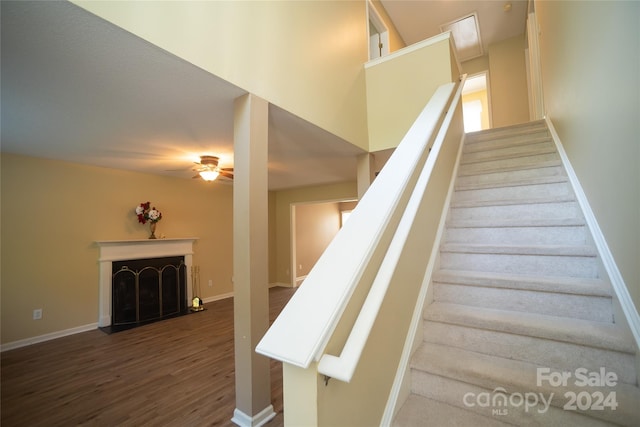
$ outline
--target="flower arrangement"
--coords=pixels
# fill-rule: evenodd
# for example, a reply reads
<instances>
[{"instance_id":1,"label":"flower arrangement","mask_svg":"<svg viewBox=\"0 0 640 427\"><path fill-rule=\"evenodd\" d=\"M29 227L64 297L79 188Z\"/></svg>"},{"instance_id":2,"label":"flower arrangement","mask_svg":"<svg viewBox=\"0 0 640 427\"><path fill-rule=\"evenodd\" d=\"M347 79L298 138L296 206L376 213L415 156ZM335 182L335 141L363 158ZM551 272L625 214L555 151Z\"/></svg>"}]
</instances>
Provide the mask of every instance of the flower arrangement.
<instances>
[{"instance_id":1,"label":"flower arrangement","mask_svg":"<svg viewBox=\"0 0 640 427\"><path fill-rule=\"evenodd\" d=\"M152 223L156 223L162 219L162 213L155 208L157 207L151 207L151 203L147 201L146 203L142 203L136 207L135 211L138 219L139 223L144 224L148 221Z\"/></svg>"}]
</instances>

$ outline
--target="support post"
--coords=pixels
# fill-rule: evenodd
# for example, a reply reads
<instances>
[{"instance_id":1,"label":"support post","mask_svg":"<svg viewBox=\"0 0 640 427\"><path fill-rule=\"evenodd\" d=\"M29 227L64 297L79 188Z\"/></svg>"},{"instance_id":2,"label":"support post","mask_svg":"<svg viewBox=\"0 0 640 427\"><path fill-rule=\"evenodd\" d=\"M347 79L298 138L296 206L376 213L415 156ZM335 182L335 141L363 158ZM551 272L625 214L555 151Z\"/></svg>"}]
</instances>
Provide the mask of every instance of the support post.
<instances>
[{"instance_id":1,"label":"support post","mask_svg":"<svg viewBox=\"0 0 640 427\"><path fill-rule=\"evenodd\" d=\"M270 363L267 357L255 353L255 347L269 327L268 277L268 189L267 185L268 135L268 102L248 93L234 101L234 156L233 229L234 313L236 408L232 420L238 426L254 427L263 425L275 416L271 401Z\"/></svg>"},{"instance_id":2,"label":"support post","mask_svg":"<svg viewBox=\"0 0 640 427\"><path fill-rule=\"evenodd\" d=\"M357 183L358 199L360 200L375 178L375 159L373 153L364 153L357 156Z\"/></svg>"}]
</instances>

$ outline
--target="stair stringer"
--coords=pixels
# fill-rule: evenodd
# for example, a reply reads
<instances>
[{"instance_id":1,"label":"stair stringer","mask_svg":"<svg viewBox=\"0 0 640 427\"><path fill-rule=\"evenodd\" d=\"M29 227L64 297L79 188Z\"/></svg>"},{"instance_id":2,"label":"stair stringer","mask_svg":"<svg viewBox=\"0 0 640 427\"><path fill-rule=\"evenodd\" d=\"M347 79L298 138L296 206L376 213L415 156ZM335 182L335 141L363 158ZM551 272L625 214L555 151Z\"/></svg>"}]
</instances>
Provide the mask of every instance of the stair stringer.
<instances>
[{"instance_id":1,"label":"stair stringer","mask_svg":"<svg viewBox=\"0 0 640 427\"><path fill-rule=\"evenodd\" d=\"M432 280L434 272L439 270L440 248L442 241L452 198L455 191L455 183L465 143L466 134L463 134L452 173L452 177L442 211L437 232L433 244L430 257L412 316L411 322L395 376L381 421L381 426L391 426L391 425L399 410L409 397L411 393L411 377L410 362L412 357L422 342L424 309L433 301Z\"/></svg>"}]
</instances>

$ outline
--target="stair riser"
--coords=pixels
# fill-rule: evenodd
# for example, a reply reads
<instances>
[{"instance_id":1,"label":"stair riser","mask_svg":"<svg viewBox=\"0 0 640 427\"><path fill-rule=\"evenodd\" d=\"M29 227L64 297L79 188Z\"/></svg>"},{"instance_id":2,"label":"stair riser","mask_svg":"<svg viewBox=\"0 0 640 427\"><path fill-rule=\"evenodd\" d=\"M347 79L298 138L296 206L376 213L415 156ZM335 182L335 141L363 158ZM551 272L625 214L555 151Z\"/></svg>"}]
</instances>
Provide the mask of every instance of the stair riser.
<instances>
[{"instance_id":1,"label":"stair riser","mask_svg":"<svg viewBox=\"0 0 640 427\"><path fill-rule=\"evenodd\" d=\"M611 299L607 297L590 296L533 291L518 289L507 289L436 283L434 287L434 300L439 302L460 304L479 307L523 312L566 317L603 322L612 322L611 305Z\"/></svg>"},{"instance_id":2,"label":"stair riser","mask_svg":"<svg viewBox=\"0 0 640 427\"><path fill-rule=\"evenodd\" d=\"M537 168L551 166L556 166L560 164L560 160L556 152L552 154L547 154L535 155L510 159L504 159L466 164L461 164L459 170L459 176L474 175L495 172L502 172L530 168Z\"/></svg>"},{"instance_id":3,"label":"stair riser","mask_svg":"<svg viewBox=\"0 0 640 427\"><path fill-rule=\"evenodd\" d=\"M633 355L619 352L581 346L576 344L555 341L520 335L435 322L425 321L423 329L425 342L456 347L476 352L533 363L540 366L553 368L562 371L572 371L579 367L587 368L591 372L598 372L601 367L605 367L607 371L616 373L619 381L635 385L636 379Z\"/></svg>"},{"instance_id":4,"label":"stair riser","mask_svg":"<svg viewBox=\"0 0 640 427\"><path fill-rule=\"evenodd\" d=\"M552 198L574 198L572 189L568 183L564 182L560 183L543 184L529 185L521 185L506 187L455 191L451 204L455 206L460 203L478 202L486 205L491 201L500 201L505 200L526 202L531 199Z\"/></svg>"},{"instance_id":5,"label":"stair riser","mask_svg":"<svg viewBox=\"0 0 640 427\"><path fill-rule=\"evenodd\" d=\"M463 189L469 186L476 186L483 185L487 186L494 185L507 185L510 183L538 179L549 179L553 178L560 179L566 179L566 175L561 167L554 166L552 167L530 169L502 172L497 172L471 176L461 176L456 181L456 189Z\"/></svg>"},{"instance_id":6,"label":"stair riser","mask_svg":"<svg viewBox=\"0 0 640 427\"><path fill-rule=\"evenodd\" d=\"M530 156L547 154L555 152L555 147L551 141L544 142L519 145L505 146L483 151L471 152L464 153L461 159L461 164L463 165L499 159L512 159L524 156Z\"/></svg>"},{"instance_id":7,"label":"stair riser","mask_svg":"<svg viewBox=\"0 0 640 427\"><path fill-rule=\"evenodd\" d=\"M533 276L563 276L593 278L598 277L598 266L594 257L572 256L511 255L510 255L443 252L441 256L441 268L449 270L461 270L517 274L525 274Z\"/></svg>"},{"instance_id":8,"label":"stair riser","mask_svg":"<svg viewBox=\"0 0 640 427\"><path fill-rule=\"evenodd\" d=\"M546 131L523 135L521 135L475 142L469 142L468 140L463 149L463 155L469 154L482 151L487 151L499 149L516 147L534 144L538 144L552 141Z\"/></svg>"},{"instance_id":9,"label":"stair riser","mask_svg":"<svg viewBox=\"0 0 640 427\"><path fill-rule=\"evenodd\" d=\"M522 405L492 406L481 406L477 402L476 398L484 393L489 393L492 399L496 393L492 392L501 385L496 384L491 388L485 388L448 378L441 377L427 372L412 370L412 392L428 398L476 413L488 417L493 417L502 422L523 426L530 426L561 427L571 426L590 427L599 427L611 425L593 418L587 417L572 411L565 411L556 406L550 406L546 411L542 402L536 407ZM507 393L518 392L525 393L521 391L507 389ZM555 396L553 402L560 401L560 396ZM548 400L550 396L544 393L544 398ZM500 399L495 402L500 403Z\"/></svg>"},{"instance_id":10,"label":"stair riser","mask_svg":"<svg viewBox=\"0 0 640 427\"><path fill-rule=\"evenodd\" d=\"M444 242L448 243L493 244L516 245L528 244L535 245L572 245L570 244L583 245L586 241L586 226L558 226L556 227L498 227L476 228L454 228L450 227L446 229L444 237Z\"/></svg>"},{"instance_id":11,"label":"stair riser","mask_svg":"<svg viewBox=\"0 0 640 427\"><path fill-rule=\"evenodd\" d=\"M487 131L480 133L471 133L466 136L465 141L465 145L473 145L481 143L485 141L501 140L517 138L530 138L539 137L544 135L548 135L548 131L544 125L520 129L504 129Z\"/></svg>"},{"instance_id":12,"label":"stair riser","mask_svg":"<svg viewBox=\"0 0 640 427\"><path fill-rule=\"evenodd\" d=\"M488 206L470 207L451 207L449 215L450 221L463 220L478 220L485 219L494 221L496 218L507 219L514 219L529 220L567 218L578 218L580 215L579 205L575 202L558 202L556 203L536 203L521 205Z\"/></svg>"}]
</instances>

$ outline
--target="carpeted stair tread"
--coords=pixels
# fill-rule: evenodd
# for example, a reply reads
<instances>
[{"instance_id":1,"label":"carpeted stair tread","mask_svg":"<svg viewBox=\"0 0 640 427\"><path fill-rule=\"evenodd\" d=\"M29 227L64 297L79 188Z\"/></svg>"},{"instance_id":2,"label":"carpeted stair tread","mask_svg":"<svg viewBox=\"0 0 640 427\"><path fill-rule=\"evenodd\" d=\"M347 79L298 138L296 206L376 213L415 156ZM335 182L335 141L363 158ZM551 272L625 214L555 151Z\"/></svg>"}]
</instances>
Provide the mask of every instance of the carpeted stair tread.
<instances>
[{"instance_id":1,"label":"carpeted stair tread","mask_svg":"<svg viewBox=\"0 0 640 427\"><path fill-rule=\"evenodd\" d=\"M447 227L462 228L483 228L492 227L496 228L513 227L543 227L566 226L583 226L587 224L584 219L579 217L572 217L568 218L543 218L539 219L531 218L515 218L511 219L503 218L469 219L449 219L447 222Z\"/></svg>"},{"instance_id":2,"label":"carpeted stair tread","mask_svg":"<svg viewBox=\"0 0 640 427\"><path fill-rule=\"evenodd\" d=\"M466 134L465 144L473 144L488 140L504 138L508 138L521 135L529 135L540 132L549 132L544 121L533 122L513 125L472 132Z\"/></svg>"},{"instance_id":3,"label":"carpeted stair tread","mask_svg":"<svg viewBox=\"0 0 640 427\"><path fill-rule=\"evenodd\" d=\"M640 388L619 382L613 387L580 387L575 384L575 378L569 379L566 385L551 386L546 380L537 387L537 369L547 367L509 359L487 355L441 345L428 343L421 346L414 355L411 365L411 369L423 371L475 385L491 390L502 387L509 393L517 392L522 393L529 392L542 393L546 396L554 396L551 404L557 407L563 407L567 402L565 393L595 392L600 391L606 395L614 391L618 406L615 410L593 411L585 411L589 416L624 425L640 425L640 413L637 409L640 401Z\"/></svg>"},{"instance_id":4,"label":"carpeted stair tread","mask_svg":"<svg viewBox=\"0 0 640 427\"><path fill-rule=\"evenodd\" d=\"M523 205L554 203L573 202L576 200L574 196L570 195L559 195L555 196L551 195L552 196L530 197L525 199L521 198L488 199L482 200L455 200L451 202L451 207L456 208L483 207L492 206Z\"/></svg>"},{"instance_id":5,"label":"carpeted stair tread","mask_svg":"<svg viewBox=\"0 0 640 427\"><path fill-rule=\"evenodd\" d=\"M477 180L467 183L458 183L454 186L456 191L466 191L490 188L499 188L521 186L560 183L568 183L568 177L560 175L550 175L548 176L514 178L498 178L481 180ZM492 174L484 174L488 176Z\"/></svg>"},{"instance_id":6,"label":"carpeted stair tread","mask_svg":"<svg viewBox=\"0 0 640 427\"><path fill-rule=\"evenodd\" d=\"M422 371L415 371L414 375L418 384L412 394L452 406L458 407L474 413L480 417L489 417L513 426L576 427L611 427L617 425L558 407L550 406L546 407L541 401L535 406L513 405L501 406L499 403L495 406L485 400L480 402L475 400L481 396L495 396L501 392L498 388L491 390L449 378L445 378ZM474 423L461 425L459 427L471 427ZM467 395L467 404L463 402ZM442 426L454 425L446 423Z\"/></svg>"},{"instance_id":7,"label":"carpeted stair tread","mask_svg":"<svg viewBox=\"0 0 640 427\"><path fill-rule=\"evenodd\" d=\"M452 252L457 253L482 254L530 255L555 256L597 257L597 251L592 245L538 245L534 246L526 245L497 245L477 244L455 243L446 243L441 246L440 251L444 253Z\"/></svg>"},{"instance_id":8,"label":"carpeted stair tread","mask_svg":"<svg viewBox=\"0 0 640 427\"><path fill-rule=\"evenodd\" d=\"M425 311L424 316L425 320L478 328L565 342L631 354L635 354L635 349L632 343L630 332L619 325L614 323L602 322L530 313L493 309L456 304L434 302Z\"/></svg>"},{"instance_id":9,"label":"carpeted stair tread","mask_svg":"<svg viewBox=\"0 0 640 427\"><path fill-rule=\"evenodd\" d=\"M497 419L479 415L465 409L453 406L440 402L415 394L411 394L400 410L392 425L394 427L438 426L439 427L450 426L499 427L503 427L510 426L510 424L501 422Z\"/></svg>"},{"instance_id":10,"label":"carpeted stair tread","mask_svg":"<svg viewBox=\"0 0 640 427\"><path fill-rule=\"evenodd\" d=\"M510 137L473 142L464 146L462 154L463 156L475 153L512 147L520 147L526 145L549 143L553 142L548 132L542 131L532 133L522 134Z\"/></svg>"},{"instance_id":11,"label":"carpeted stair tread","mask_svg":"<svg viewBox=\"0 0 640 427\"><path fill-rule=\"evenodd\" d=\"M552 154L556 153L555 147L549 138L540 142L528 142L517 144L505 144L498 146L492 146L487 149L463 153L459 166L463 166L490 161L507 160L537 155Z\"/></svg>"},{"instance_id":12,"label":"carpeted stair tread","mask_svg":"<svg viewBox=\"0 0 640 427\"><path fill-rule=\"evenodd\" d=\"M524 290L593 296L612 297L612 288L601 279L595 278L550 277L532 276L498 273L457 270L438 270L433 277L433 282L474 286Z\"/></svg>"}]
</instances>

